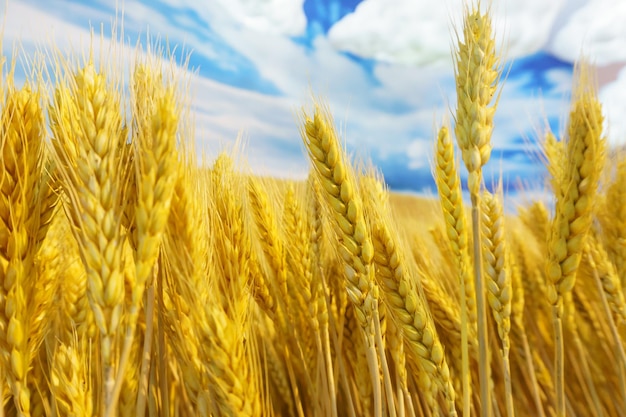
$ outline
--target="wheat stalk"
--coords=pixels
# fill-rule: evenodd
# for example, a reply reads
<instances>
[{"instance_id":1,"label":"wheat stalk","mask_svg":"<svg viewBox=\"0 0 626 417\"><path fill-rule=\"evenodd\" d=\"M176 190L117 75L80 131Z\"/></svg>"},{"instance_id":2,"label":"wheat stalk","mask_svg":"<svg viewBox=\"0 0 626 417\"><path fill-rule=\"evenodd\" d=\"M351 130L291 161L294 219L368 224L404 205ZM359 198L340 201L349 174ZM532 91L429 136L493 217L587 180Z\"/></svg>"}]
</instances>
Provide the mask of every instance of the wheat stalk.
<instances>
[{"instance_id":1,"label":"wheat stalk","mask_svg":"<svg viewBox=\"0 0 626 417\"><path fill-rule=\"evenodd\" d=\"M491 397L489 387L489 354L486 315L486 304L484 298L484 284L482 273L480 226L480 190L482 178L481 169L490 160L491 148L490 138L493 127L493 118L498 103L488 107L495 94L499 77L498 58L495 51L495 42L492 32L491 19L488 13L483 15L478 9L480 2L473 10L466 10L463 27L463 40L459 39L459 44L456 54L456 65L455 72L457 99L455 134L468 174L468 184L472 205L472 227L474 242L474 268L479 346L479 378L482 416L487 417L491 415Z\"/></svg>"}]
</instances>

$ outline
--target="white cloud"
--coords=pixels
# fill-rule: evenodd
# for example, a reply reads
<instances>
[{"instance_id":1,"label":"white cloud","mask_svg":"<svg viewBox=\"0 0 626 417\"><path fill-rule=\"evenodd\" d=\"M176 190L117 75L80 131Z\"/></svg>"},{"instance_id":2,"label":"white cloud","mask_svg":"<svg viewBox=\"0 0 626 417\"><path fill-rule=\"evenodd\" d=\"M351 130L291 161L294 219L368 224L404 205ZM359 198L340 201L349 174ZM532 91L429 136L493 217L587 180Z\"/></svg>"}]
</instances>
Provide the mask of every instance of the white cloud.
<instances>
[{"instance_id":1,"label":"white cloud","mask_svg":"<svg viewBox=\"0 0 626 417\"><path fill-rule=\"evenodd\" d=\"M613 82L604 86L600 92L600 100L603 105L603 110L606 117L605 121L605 125L609 143L615 145L622 145L626 144L626 120L624 116L626 113L626 66L620 72L617 79Z\"/></svg>"},{"instance_id":2,"label":"white cloud","mask_svg":"<svg viewBox=\"0 0 626 417\"><path fill-rule=\"evenodd\" d=\"M454 36L452 21L459 29L464 0L442 0L438 1L418 0L396 0L392 8L386 0L366 0L356 8L354 13L348 15L334 25L329 32L329 38L335 47L365 57L389 62L419 65L431 65L438 63L449 66L451 61L450 45ZM547 41L554 22L565 0L504 0L493 7L495 32L499 47L503 48L507 58L512 58L532 53L541 49Z\"/></svg>"},{"instance_id":3,"label":"white cloud","mask_svg":"<svg viewBox=\"0 0 626 417\"><path fill-rule=\"evenodd\" d=\"M505 58L515 58L535 53L543 49L548 41L556 19L563 8L567 0L504 0L497 2L493 5L495 32L497 40L503 50Z\"/></svg>"},{"instance_id":4,"label":"white cloud","mask_svg":"<svg viewBox=\"0 0 626 417\"><path fill-rule=\"evenodd\" d=\"M230 0L219 0L223 7L230 12L234 19L249 28L259 31L290 36L299 35L303 33L306 27L306 17L302 7L305 0L240 0L236 1Z\"/></svg>"},{"instance_id":5,"label":"white cloud","mask_svg":"<svg viewBox=\"0 0 626 417\"><path fill-rule=\"evenodd\" d=\"M417 138L409 143L406 149L406 153L409 160L408 169L421 169L429 167L434 155L434 140L421 138Z\"/></svg>"},{"instance_id":6,"label":"white cloud","mask_svg":"<svg viewBox=\"0 0 626 417\"><path fill-rule=\"evenodd\" d=\"M205 2L201 2L194 0L162 0L165 4L181 10L185 9L193 11L199 18L216 26L243 26L254 31L286 36L294 36L302 34L306 28L307 19L303 9L304 0L221 0Z\"/></svg>"},{"instance_id":7,"label":"white cloud","mask_svg":"<svg viewBox=\"0 0 626 417\"><path fill-rule=\"evenodd\" d=\"M5 49L9 50L16 44L21 44L25 50L32 52L35 48L54 45L62 51L66 51L70 48L80 50L90 42L90 31L82 27L69 23L63 19L52 15L29 3L15 2L9 2L7 8L2 7L2 11L5 16L3 31L3 44Z\"/></svg>"},{"instance_id":8,"label":"white cloud","mask_svg":"<svg viewBox=\"0 0 626 417\"><path fill-rule=\"evenodd\" d=\"M337 48L365 57L390 62L423 65L437 63L447 63L450 59L450 46L451 42L449 17L446 3L425 1L401 0L394 2L394 7L390 7L386 0L366 0L359 4L353 13L346 16L332 27L328 34L331 43Z\"/></svg>"},{"instance_id":9,"label":"white cloud","mask_svg":"<svg viewBox=\"0 0 626 417\"><path fill-rule=\"evenodd\" d=\"M550 46L550 51L563 60L573 62L579 59L582 53L600 66L626 61L626 9L626 3L622 0L589 0L585 4L574 12L556 34Z\"/></svg>"}]
</instances>

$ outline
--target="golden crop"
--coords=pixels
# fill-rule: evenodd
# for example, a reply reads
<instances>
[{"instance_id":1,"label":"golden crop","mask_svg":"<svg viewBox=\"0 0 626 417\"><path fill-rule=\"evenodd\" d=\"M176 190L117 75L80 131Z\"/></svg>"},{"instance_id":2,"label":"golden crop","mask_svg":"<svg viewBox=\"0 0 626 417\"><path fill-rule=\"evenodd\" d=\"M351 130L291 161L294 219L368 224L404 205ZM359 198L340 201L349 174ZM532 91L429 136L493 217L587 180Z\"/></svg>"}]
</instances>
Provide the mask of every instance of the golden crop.
<instances>
[{"instance_id":1,"label":"golden crop","mask_svg":"<svg viewBox=\"0 0 626 417\"><path fill-rule=\"evenodd\" d=\"M602 114L592 75L583 63L578 68L566 135L560 139L548 131L544 146L555 204L554 214L540 201L520 208L517 215L504 215L504 194L485 190L481 170L490 159L493 122L501 73L489 15L468 9L456 52L457 107L454 126L442 126L433 142L439 203L390 194L376 171L351 163L339 139L329 109L318 99L300 115L301 136L312 167L307 182L281 181L243 174L228 153L221 154L209 168L196 162L193 133L176 78L155 62L137 60L127 91L115 73L87 58L80 66L59 57L53 64L55 80L46 80L44 70L35 71L22 88L15 85L12 69L1 78L0 144L0 416L379 416L626 416L626 307L623 287L626 283L626 158L619 152L608 153L602 133ZM471 207L464 207L455 140L469 178Z\"/></svg>"}]
</instances>

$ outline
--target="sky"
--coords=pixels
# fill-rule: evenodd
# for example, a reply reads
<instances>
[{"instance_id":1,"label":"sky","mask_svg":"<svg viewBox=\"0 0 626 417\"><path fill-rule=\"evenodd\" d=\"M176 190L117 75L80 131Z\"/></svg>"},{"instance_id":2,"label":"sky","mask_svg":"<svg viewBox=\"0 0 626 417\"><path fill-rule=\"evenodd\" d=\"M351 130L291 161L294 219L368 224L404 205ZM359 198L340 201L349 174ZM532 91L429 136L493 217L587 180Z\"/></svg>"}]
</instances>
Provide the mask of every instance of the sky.
<instances>
[{"instance_id":1,"label":"sky","mask_svg":"<svg viewBox=\"0 0 626 417\"><path fill-rule=\"evenodd\" d=\"M9 0L0 7L3 13L4 52L8 55L16 44L24 56L32 56L37 49L56 47L61 51L82 54L89 49L91 28L109 38L113 20L123 12L124 39L131 45L157 38L168 45L180 63L189 54L189 91L195 127L195 145L210 160L242 136L246 144L244 154L253 173L289 178L304 178L309 170L298 125L303 106L311 111L312 93L327 102L349 153L356 158L371 160L393 190L429 194L436 193L431 166L437 127L452 121L455 102L453 47L461 27L463 0L211 0L118 0ZM501 177L507 191L532 193L542 188L546 172L540 159L538 142L548 126L560 137L565 127L575 63L584 54L597 69L599 93L606 119L606 135L611 146L622 146L626 139L626 87L626 0L494 0L491 5L498 48L503 57L504 80L495 119L492 157L484 171L486 184L493 184Z\"/></svg>"}]
</instances>

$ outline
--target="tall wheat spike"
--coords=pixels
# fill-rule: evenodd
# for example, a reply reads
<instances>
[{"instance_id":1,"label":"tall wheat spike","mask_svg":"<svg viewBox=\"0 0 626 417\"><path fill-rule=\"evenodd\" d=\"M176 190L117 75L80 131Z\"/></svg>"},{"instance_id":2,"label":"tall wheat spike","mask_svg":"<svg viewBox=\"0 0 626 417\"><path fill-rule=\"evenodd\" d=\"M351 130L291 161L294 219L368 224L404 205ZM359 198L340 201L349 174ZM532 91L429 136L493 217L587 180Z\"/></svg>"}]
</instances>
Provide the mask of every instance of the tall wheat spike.
<instances>
[{"instance_id":1,"label":"tall wheat spike","mask_svg":"<svg viewBox=\"0 0 626 417\"><path fill-rule=\"evenodd\" d=\"M189 399L189 406L198 412L208 413L204 399L208 380L203 373L199 350L199 340L195 332L191 311L196 306L192 303L197 299L206 299L209 286L202 283L209 273L209 262L212 252L206 208L194 197L201 186L197 169L179 163L177 177L167 227L163 241L164 251L167 255L163 257L159 263L159 270L163 277L163 283L167 295L163 307L165 311L164 320L167 337L171 342L173 353L177 357L182 375L183 390ZM193 299L185 298L191 285L195 292Z\"/></svg>"},{"instance_id":2,"label":"tall wheat spike","mask_svg":"<svg viewBox=\"0 0 626 417\"><path fill-rule=\"evenodd\" d=\"M511 372L509 359L510 345L509 335L511 328L512 280L506 263L507 251L505 237L504 215L500 195L494 195L485 191L481 200L483 257L485 276L487 281L488 301L496 323L500 340L502 345L501 355L503 360L505 391L505 403L508 417L514 417L513 398L511 383Z\"/></svg>"},{"instance_id":3,"label":"tall wheat spike","mask_svg":"<svg viewBox=\"0 0 626 417\"><path fill-rule=\"evenodd\" d=\"M555 377L557 397L556 411L558 417L565 416L563 345L562 335L563 297L574 288L576 275L584 247L586 236L592 223L593 205L604 156L604 140L602 136L602 121L601 106L597 100L595 88L587 67L583 64L578 70L567 132L565 155L566 164L558 181L558 188L555 192L556 196L556 206L548 240L548 257L546 267L546 272L548 283L548 300L552 306L555 331L556 352L555 361ZM559 164L558 160L551 160L549 164Z\"/></svg>"},{"instance_id":4,"label":"tall wheat spike","mask_svg":"<svg viewBox=\"0 0 626 417\"><path fill-rule=\"evenodd\" d=\"M374 249L374 262L377 267L377 278L383 291L383 296L393 318L397 323L407 343L407 347L413 361L427 373L432 383L442 390L446 399L448 415L456 415L455 402L455 393L451 380L448 365L443 354L443 348L432 317L428 311L424 295L417 289L415 271L410 268L401 242L396 238L399 234L391 222L385 200L379 197L376 204L369 205ZM376 180L367 190L370 196L381 195L383 186Z\"/></svg>"},{"instance_id":5,"label":"tall wheat spike","mask_svg":"<svg viewBox=\"0 0 626 417\"><path fill-rule=\"evenodd\" d=\"M116 382L117 390L121 389L122 377L130 353L140 306L146 285L152 274L169 213L176 177L176 137L178 126L179 111L173 89L163 87L160 75L155 69L139 64L135 70L133 89L135 102L136 130L133 143L134 147L133 160L135 164L135 184L137 193L132 224L132 239L134 243L135 253L136 276L131 295L131 305L127 322L127 328L120 369ZM138 416L144 413L148 372L144 364L142 371L142 380L137 408ZM147 309L148 330L152 328L152 313ZM147 335L147 347L151 346L151 331ZM144 357L150 358L150 352L144 352Z\"/></svg>"},{"instance_id":6,"label":"tall wheat spike","mask_svg":"<svg viewBox=\"0 0 626 417\"><path fill-rule=\"evenodd\" d=\"M329 208L338 232L340 254L344 262L345 274L347 280L346 289L350 300L354 307L357 320L365 336L371 378L373 383L376 415L380 416L382 411L378 373L378 360L376 355L374 318L377 313L378 298L376 293L372 265L374 251L363 213L363 204L359 195L354 175L342 152L334 129L329 111L316 103L313 118L303 114L302 137L316 172L316 177L322 187L324 199Z\"/></svg>"},{"instance_id":7,"label":"tall wheat spike","mask_svg":"<svg viewBox=\"0 0 626 417\"><path fill-rule=\"evenodd\" d=\"M34 355L43 339L47 317L51 302L46 292L54 289L54 282L48 274L40 278L36 273L35 256L46 235L55 201L49 197L52 191L48 182L49 176L44 173L45 155L45 123L42 105L43 94L27 84L19 91L12 84L13 71L11 72L2 108L1 121L3 128L0 137L0 145L2 149L0 195L0 217L3 227L3 234L0 244L0 277L3 285L1 295L2 318L0 322L2 330L2 363L7 372L5 377L12 391L15 405L19 416L30 416L30 392L27 384L28 374Z\"/></svg>"},{"instance_id":8,"label":"tall wheat spike","mask_svg":"<svg viewBox=\"0 0 626 417\"><path fill-rule=\"evenodd\" d=\"M468 340L467 330L468 326L474 326L476 319L475 292L474 283L470 275L471 267L471 261L469 255L468 240L469 242L465 209L463 204L460 179L457 171L453 145L447 127L441 127L437 138L436 151L435 178L446 225L447 236L454 255L455 267L460 278L461 296L461 332L462 378L463 416L470 416L471 378L469 367Z\"/></svg>"},{"instance_id":9,"label":"tall wheat spike","mask_svg":"<svg viewBox=\"0 0 626 417\"><path fill-rule=\"evenodd\" d=\"M111 412L115 407L114 389L116 368L114 358L117 331L121 320L124 297L122 262L123 239L120 222L123 209L122 191L124 185L119 174L125 168L118 165L124 159L119 156L124 139L121 119L119 94L107 82L104 74L97 72L95 65L90 60L75 75L67 89L57 90L57 105L51 109L58 121L63 119L63 112L80 122L76 129L69 125L60 124L52 144L64 190L67 197L64 207L71 224L87 274L89 300L100 335L100 351L105 383L104 414Z\"/></svg>"},{"instance_id":10,"label":"tall wheat spike","mask_svg":"<svg viewBox=\"0 0 626 417\"><path fill-rule=\"evenodd\" d=\"M472 205L472 223L474 243L474 273L476 296L478 337L479 341L479 378L481 398L481 416L486 417L491 415L491 398L489 386L489 354L484 286L482 271L480 227L480 190L482 179L481 169L490 159L492 145L490 141L493 128L493 119L497 104L489 106L496 92L499 78L499 60L495 50L495 41L492 31L492 25L489 13L483 14L479 11L480 2L470 10L466 9L463 26L463 38L458 41L455 72L457 99L455 134L468 174L468 184Z\"/></svg>"}]
</instances>

